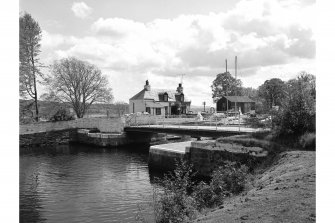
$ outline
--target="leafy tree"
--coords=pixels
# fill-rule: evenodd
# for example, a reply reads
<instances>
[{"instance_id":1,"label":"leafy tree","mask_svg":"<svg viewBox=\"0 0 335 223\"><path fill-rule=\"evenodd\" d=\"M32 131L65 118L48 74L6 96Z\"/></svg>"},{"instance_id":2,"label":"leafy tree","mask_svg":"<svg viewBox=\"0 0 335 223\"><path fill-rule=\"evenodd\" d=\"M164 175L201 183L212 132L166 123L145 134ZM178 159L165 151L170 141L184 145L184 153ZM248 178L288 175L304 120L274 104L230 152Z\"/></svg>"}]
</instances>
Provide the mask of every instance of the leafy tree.
<instances>
[{"instance_id":1,"label":"leafy tree","mask_svg":"<svg viewBox=\"0 0 335 223\"><path fill-rule=\"evenodd\" d=\"M23 13L19 19L19 62L20 60L19 68L20 96L24 98L28 96L34 99L36 116L35 118L37 122L39 116L37 96L38 97L36 83L37 85L37 77L42 75L40 71L41 64L38 57L40 52L40 43L42 35L41 34L41 29L38 23L33 19L31 15L27 13Z\"/></svg>"},{"instance_id":2,"label":"leafy tree","mask_svg":"<svg viewBox=\"0 0 335 223\"><path fill-rule=\"evenodd\" d=\"M224 72L226 73L219 73L211 86L212 90L212 97L214 101L215 102L216 102L223 96L228 96L241 95L242 93L242 83L240 79L236 79L228 72Z\"/></svg>"},{"instance_id":3,"label":"leafy tree","mask_svg":"<svg viewBox=\"0 0 335 223\"><path fill-rule=\"evenodd\" d=\"M47 81L49 85L49 99L64 102L69 102L72 106L78 118L82 118L86 112L93 103L109 103L113 98L107 77L102 75L101 71L96 66L84 61L82 61L72 57L73 58L67 58L54 62L52 69L51 76L48 77Z\"/></svg>"},{"instance_id":4,"label":"leafy tree","mask_svg":"<svg viewBox=\"0 0 335 223\"><path fill-rule=\"evenodd\" d=\"M287 82L287 99L285 103L282 104L284 108L280 118L277 125L279 126L279 135L294 135L298 136L303 134L307 132L315 132L315 119L316 111L315 107L316 101L315 76L302 71L296 79L292 79Z\"/></svg>"},{"instance_id":5,"label":"leafy tree","mask_svg":"<svg viewBox=\"0 0 335 223\"><path fill-rule=\"evenodd\" d=\"M241 92L241 93L243 96L247 96L254 100L257 100L259 97L257 89L255 89L251 87L242 87Z\"/></svg>"},{"instance_id":6,"label":"leafy tree","mask_svg":"<svg viewBox=\"0 0 335 223\"><path fill-rule=\"evenodd\" d=\"M282 102L285 97L285 88L286 88L285 84L281 79L277 78L272 78L274 79L266 80L264 84L259 87L258 92L260 97L264 99L266 106L270 109L274 106L281 106Z\"/></svg>"}]
</instances>

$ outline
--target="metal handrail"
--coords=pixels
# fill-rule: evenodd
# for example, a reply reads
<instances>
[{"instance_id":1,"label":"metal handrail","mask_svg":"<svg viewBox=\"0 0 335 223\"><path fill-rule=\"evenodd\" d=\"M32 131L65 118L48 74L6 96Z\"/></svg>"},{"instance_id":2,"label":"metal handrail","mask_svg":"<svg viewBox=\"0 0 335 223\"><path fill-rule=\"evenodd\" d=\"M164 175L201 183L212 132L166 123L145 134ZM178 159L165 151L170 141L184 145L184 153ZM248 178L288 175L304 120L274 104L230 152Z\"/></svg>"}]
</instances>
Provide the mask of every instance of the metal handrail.
<instances>
[{"instance_id":1,"label":"metal handrail","mask_svg":"<svg viewBox=\"0 0 335 223\"><path fill-rule=\"evenodd\" d=\"M178 126L180 129L183 123L187 125L191 124L195 129L199 129L200 126L209 126L211 127L215 125L215 131L218 131L218 126L227 126L231 125L231 117L224 116L222 117L218 116L216 112L210 116L208 116L202 120L196 120L196 117L189 118L189 117L186 118L180 115L171 115L167 116L163 115L162 116L150 115L139 116L135 114L131 116L126 119L126 126L132 126L134 119L135 121L134 126L145 125L149 125L149 127L153 127L154 124L159 125L165 128L172 125ZM241 125L241 117L242 116L238 115L238 120L235 119L234 123L238 125L239 132ZM139 118L142 117L142 119ZM148 120L145 119L148 118ZM235 122L238 121L238 123Z\"/></svg>"}]
</instances>

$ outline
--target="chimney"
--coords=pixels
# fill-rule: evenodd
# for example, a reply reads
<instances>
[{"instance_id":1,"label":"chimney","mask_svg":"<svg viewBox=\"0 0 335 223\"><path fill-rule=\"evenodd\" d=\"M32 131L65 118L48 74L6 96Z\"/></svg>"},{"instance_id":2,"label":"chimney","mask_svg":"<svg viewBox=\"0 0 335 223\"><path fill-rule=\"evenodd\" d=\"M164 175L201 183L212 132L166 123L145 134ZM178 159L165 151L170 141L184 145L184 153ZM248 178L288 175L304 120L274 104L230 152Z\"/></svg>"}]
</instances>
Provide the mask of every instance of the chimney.
<instances>
[{"instance_id":1,"label":"chimney","mask_svg":"<svg viewBox=\"0 0 335 223\"><path fill-rule=\"evenodd\" d=\"M183 93L183 88L181 83L180 82L177 88L177 92L179 93Z\"/></svg>"},{"instance_id":2,"label":"chimney","mask_svg":"<svg viewBox=\"0 0 335 223\"><path fill-rule=\"evenodd\" d=\"M146 91L150 91L151 89L150 84L149 86L149 82L147 79L144 86L144 88Z\"/></svg>"}]
</instances>

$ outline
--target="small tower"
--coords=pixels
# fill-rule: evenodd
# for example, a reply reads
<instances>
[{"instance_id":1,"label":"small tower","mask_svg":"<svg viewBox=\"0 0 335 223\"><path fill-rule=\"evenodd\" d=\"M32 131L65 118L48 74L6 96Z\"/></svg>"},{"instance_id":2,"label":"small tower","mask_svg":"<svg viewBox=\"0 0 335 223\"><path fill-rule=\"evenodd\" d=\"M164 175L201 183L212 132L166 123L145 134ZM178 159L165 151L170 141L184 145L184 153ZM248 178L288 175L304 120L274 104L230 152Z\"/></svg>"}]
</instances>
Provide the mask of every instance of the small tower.
<instances>
[{"instance_id":1,"label":"small tower","mask_svg":"<svg viewBox=\"0 0 335 223\"><path fill-rule=\"evenodd\" d=\"M179 83L179 86L177 88L177 92L179 93L183 93L183 88L181 83Z\"/></svg>"},{"instance_id":2,"label":"small tower","mask_svg":"<svg viewBox=\"0 0 335 223\"><path fill-rule=\"evenodd\" d=\"M146 91L150 91L151 87L150 88L149 82L147 79L144 86L144 88Z\"/></svg>"}]
</instances>

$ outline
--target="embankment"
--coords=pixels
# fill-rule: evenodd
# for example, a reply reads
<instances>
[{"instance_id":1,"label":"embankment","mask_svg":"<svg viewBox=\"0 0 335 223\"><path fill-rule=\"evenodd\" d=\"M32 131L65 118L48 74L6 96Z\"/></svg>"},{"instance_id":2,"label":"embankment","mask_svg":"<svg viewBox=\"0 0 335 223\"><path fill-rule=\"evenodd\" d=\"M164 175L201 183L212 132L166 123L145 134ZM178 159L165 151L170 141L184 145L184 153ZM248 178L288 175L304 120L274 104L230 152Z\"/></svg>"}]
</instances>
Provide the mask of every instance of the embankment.
<instances>
[{"instance_id":1,"label":"embankment","mask_svg":"<svg viewBox=\"0 0 335 223\"><path fill-rule=\"evenodd\" d=\"M50 122L43 122L25 125L20 125L20 148L53 146L73 142L88 144L95 146L109 147L112 146L121 146L131 144L160 142L166 140L166 134L154 133L142 133L135 134L123 132L124 129L125 121L121 118L84 118L70 121Z\"/></svg>"},{"instance_id":2,"label":"embankment","mask_svg":"<svg viewBox=\"0 0 335 223\"><path fill-rule=\"evenodd\" d=\"M310 222L315 222L316 197L315 178L315 152L303 151L291 151L280 153L275 163L261 174L257 175L247 191L239 196L232 197L226 200L222 206L198 218L195 222L206 222L210 223L219 222L293 222L301 223Z\"/></svg>"},{"instance_id":3,"label":"embankment","mask_svg":"<svg viewBox=\"0 0 335 223\"><path fill-rule=\"evenodd\" d=\"M78 129L82 128L87 129L98 129L102 132L106 132L119 133L123 131L124 125L124 120L121 118L83 118L69 121L47 122L41 122L30 124L20 125L20 135L47 132L64 130L73 129Z\"/></svg>"}]
</instances>

